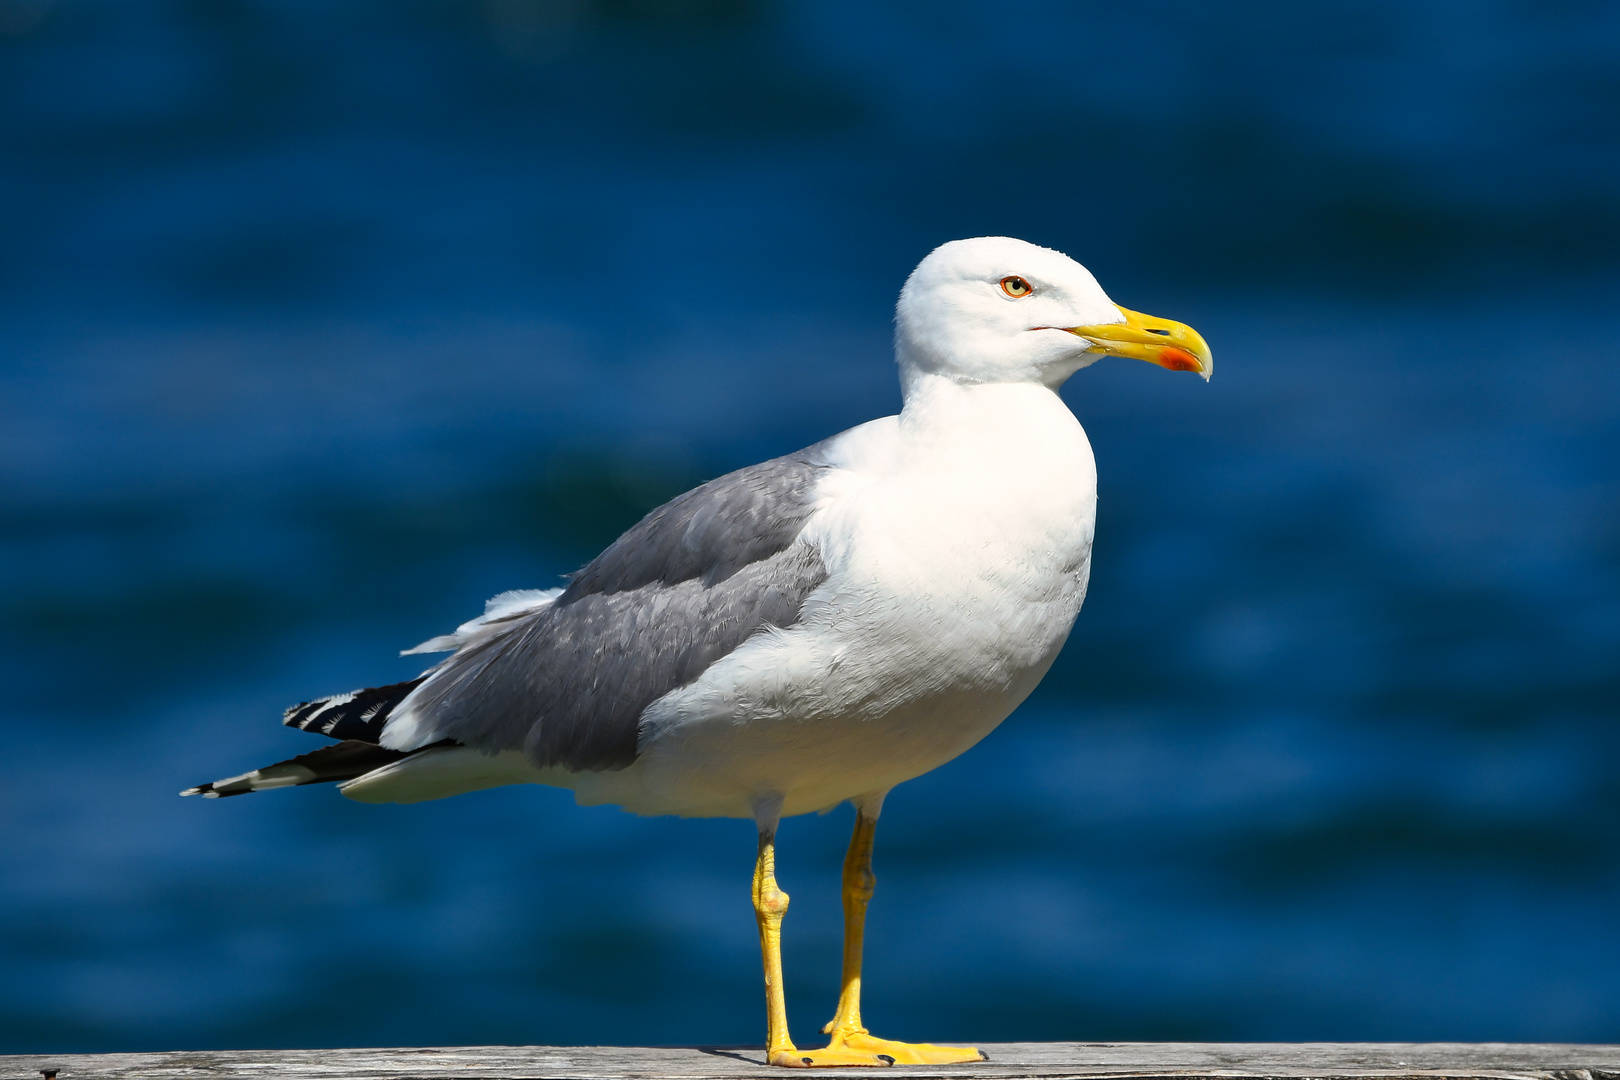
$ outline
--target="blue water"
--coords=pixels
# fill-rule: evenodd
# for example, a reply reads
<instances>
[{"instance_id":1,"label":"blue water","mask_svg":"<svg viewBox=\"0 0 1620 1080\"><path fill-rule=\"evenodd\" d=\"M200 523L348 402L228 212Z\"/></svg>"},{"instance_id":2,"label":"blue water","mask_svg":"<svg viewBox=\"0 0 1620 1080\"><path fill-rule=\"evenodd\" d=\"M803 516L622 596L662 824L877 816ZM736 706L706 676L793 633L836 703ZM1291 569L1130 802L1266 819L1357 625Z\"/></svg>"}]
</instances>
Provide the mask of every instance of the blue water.
<instances>
[{"instance_id":1,"label":"blue water","mask_svg":"<svg viewBox=\"0 0 1620 1080\"><path fill-rule=\"evenodd\" d=\"M1198 326L1219 360L1212 384L1119 360L1083 371L1065 392L1097 448L1102 492L1092 592L1065 654L1029 703L975 751L892 795L880 830L867 1015L881 1034L915 1039L1620 1039L1620 346L1620 8L1602 3L1052 4L590 0L337 4L0 1L0 727L0 1051L396 1044L758 1042L763 1029L746 823L640 820L542 789L504 789L416 807L361 807L319 788L204 804L175 792L315 745L277 723L284 704L416 672L393 653L469 617L495 591L555 584L647 509L690 484L896 408L887 323L902 276L936 242L1006 232L1069 250L1124 304ZM780 839L790 1012L806 1042L834 1004L845 811L789 821Z\"/></svg>"}]
</instances>

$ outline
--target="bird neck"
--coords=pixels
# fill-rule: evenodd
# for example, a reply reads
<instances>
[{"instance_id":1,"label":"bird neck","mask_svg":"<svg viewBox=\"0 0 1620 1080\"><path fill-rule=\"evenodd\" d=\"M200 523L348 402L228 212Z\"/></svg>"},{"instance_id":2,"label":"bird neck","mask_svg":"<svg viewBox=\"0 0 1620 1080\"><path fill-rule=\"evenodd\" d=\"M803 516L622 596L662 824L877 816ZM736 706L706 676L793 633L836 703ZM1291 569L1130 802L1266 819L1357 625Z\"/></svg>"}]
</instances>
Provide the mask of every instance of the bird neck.
<instances>
[{"instance_id":1,"label":"bird neck","mask_svg":"<svg viewBox=\"0 0 1620 1080\"><path fill-rule=\"evenodd\" d=\"M946 377L913 371L904 385L904 401L898 424L902 454L940 464L957 460L978 463L1005 458L1061 452L1076 452L1086 441L1076 418L1054 391L1039 383L960 383Z\"/></svg>"}]
</instances>

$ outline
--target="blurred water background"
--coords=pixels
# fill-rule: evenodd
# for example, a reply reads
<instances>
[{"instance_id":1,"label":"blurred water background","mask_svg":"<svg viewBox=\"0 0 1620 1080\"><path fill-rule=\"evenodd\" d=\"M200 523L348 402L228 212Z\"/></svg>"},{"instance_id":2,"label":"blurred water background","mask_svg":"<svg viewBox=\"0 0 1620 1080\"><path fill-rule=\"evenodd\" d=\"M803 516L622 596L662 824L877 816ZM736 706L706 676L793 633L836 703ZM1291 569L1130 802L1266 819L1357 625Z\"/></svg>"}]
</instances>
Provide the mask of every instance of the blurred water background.
<instances>
[{"instance_id":1,"label":"blurred water background","mask_svg":"<svg viewBox=\"0 0 1620 1080\"><path fill-rule=\"evenodd\" d=\"M316 745L277 723L286 703L415 674L395 652L468 618L498 590L553 585L652 505L694 483L897 408L888 321L904 273L939 241L1002 232L1064 249L1089 265L1120 303L1197 325L1218 355L1212 384L1117 359L1082 372L1065 391L1098 452L1101 498L1092 593L1064 655L1034 698L978 749L893 795L880 829L867 1016L881 1035L939 1039L1620 1040L1620 347L1620 6L1582 0L998 5L916 0L538 0L353 2L0 0L0 732L0 1051L498 1043L758 1043L764 1024L749 890L751 824L637 819L544 789L504 789L413 807L354 806L324 787L205 804L176 792ZM781 842L790 1013L803 1041L832 1013L847 809L787 823Z\"/></svg>"}]
</instances>

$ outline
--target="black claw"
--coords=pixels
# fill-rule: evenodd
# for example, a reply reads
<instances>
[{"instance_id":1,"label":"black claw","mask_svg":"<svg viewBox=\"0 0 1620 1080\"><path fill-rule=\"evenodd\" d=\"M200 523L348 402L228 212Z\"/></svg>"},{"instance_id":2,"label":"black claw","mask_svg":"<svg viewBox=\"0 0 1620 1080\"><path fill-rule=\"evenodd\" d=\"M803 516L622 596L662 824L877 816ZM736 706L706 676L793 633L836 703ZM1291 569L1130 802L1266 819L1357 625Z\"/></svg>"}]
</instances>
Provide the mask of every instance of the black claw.
<instances>
[{"instance_id":1,"label":"black claw","mask_svg":"<svg viewBox=\"0 0 1620 1080\"><path fill-rule=\"evenodd\" d=\"M890 1067L895 1064L895 1058L889 1055L883 1054L876 1055L876 1057L880 1060L887 1063Z\"/></svg>"},{"instance_id":2,"label":"black claw","mask_svg":"<svg viewBox=\"0 0 1620 1080\"><path fill-rule=\"evenodd\" d=\"M804 1064L808 1066L813 1064L813 1059L809 1057L804 1057L800 1059Z\"/></svg>"},{"instance_id":3,"label":"black claw","mask_svg":"<svg viewBox=\"0 0 1620 1080\"><path fill-rule=\"evenodd\" d=\"M987 1053L981 1050L978 1050L980 1061L989 1061L990 1059Z\"/></svg>"}]
</instances>

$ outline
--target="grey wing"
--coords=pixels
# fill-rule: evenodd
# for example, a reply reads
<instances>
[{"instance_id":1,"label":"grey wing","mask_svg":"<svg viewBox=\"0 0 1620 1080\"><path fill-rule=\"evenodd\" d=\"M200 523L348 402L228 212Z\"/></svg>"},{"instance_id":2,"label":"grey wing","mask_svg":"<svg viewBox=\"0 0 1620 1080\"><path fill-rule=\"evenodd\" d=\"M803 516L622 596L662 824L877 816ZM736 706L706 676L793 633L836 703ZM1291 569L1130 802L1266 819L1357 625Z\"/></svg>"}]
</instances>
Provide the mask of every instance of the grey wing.
<instances>
[{"instance_id":1,"label":"grey wing","mask_svg":"<svg viewBox=\"0 0 1620 1080\"><path fill-rule=\"evenodd\" d=\"M719 477L654 510L572 578L556 600L511 620L504 632L469 640L395 710L382 743L403 749L448 739L489 752L522 749L535 764L586 772L622 768L635 761L640 717L650 703L697 678L705 669L768 625L785 629L797 623L805 599L827 576L817 551L797 540L813 511L816 484L828 466L817 461L816 447Z\"/></svg>"}]
</instances>

